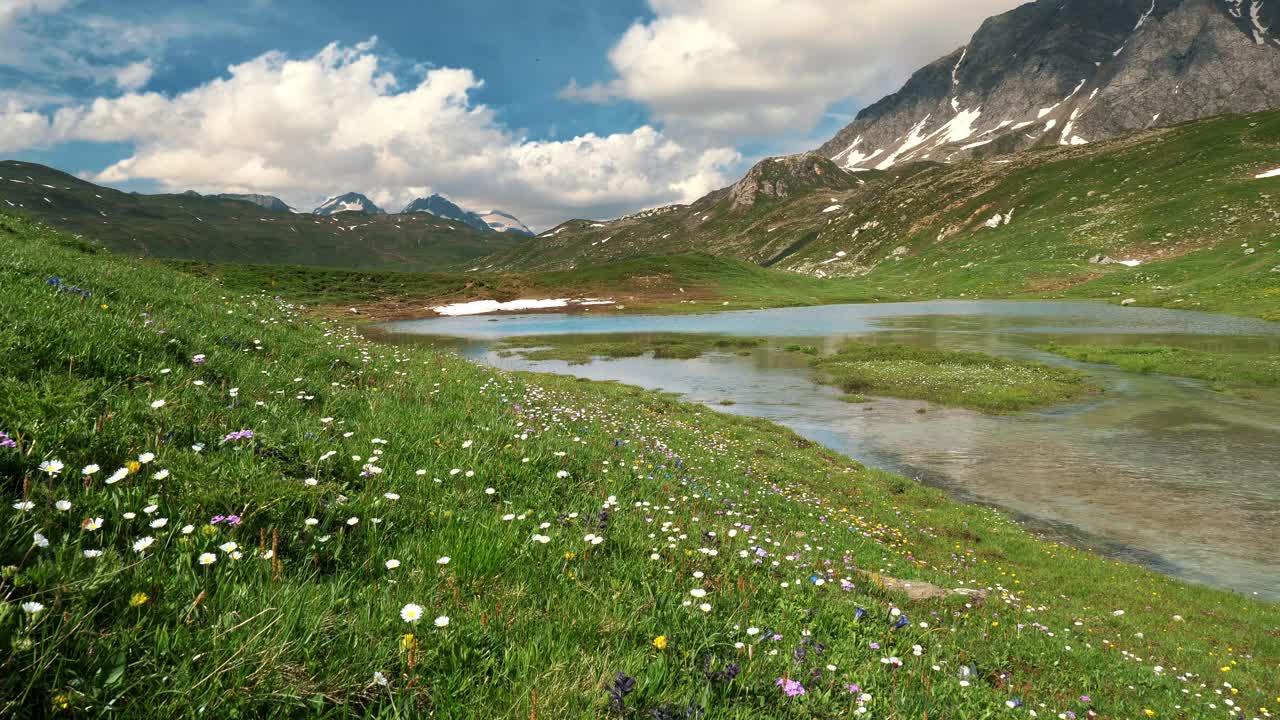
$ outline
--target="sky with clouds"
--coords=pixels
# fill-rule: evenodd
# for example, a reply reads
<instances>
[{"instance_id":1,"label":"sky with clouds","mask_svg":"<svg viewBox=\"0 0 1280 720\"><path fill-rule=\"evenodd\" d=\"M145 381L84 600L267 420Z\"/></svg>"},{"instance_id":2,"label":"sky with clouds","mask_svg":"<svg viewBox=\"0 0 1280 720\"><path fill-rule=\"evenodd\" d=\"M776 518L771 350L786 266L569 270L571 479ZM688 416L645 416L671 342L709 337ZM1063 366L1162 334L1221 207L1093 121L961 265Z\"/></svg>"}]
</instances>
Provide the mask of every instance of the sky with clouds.
<instances>
[{"instance_id":1,"label":"sky with clouds","mask_svg":"<svg viewBox=\"0 0 1280 720\"><path fill-rule=\"evenodd\" d=\"M539 230L571 217L612 217L646 207L688 201L729 183L762 156L811 150L836 132L861 107L896 89L914 69L964 44L985 17L1017 6L1016 0L491 0L358 3L301 0L0 0L0 157L42 162L106 185L143 191L257 192L277 195L296 207L310 209L331 195L354 190L395 211L415 196L437 191L475 210L505 209Z\"/></svg>"}]
</instances>

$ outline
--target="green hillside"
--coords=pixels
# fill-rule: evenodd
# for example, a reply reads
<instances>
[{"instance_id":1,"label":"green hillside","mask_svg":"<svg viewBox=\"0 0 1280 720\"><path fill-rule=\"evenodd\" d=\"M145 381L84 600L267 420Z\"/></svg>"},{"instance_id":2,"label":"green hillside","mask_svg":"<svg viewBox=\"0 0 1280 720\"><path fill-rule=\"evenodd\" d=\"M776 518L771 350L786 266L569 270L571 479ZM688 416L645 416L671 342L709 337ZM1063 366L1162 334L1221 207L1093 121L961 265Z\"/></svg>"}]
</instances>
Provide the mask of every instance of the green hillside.
<instances>
[{"instance_id":1,"label":"green hillside","mask_svg":"<svg viewBox=\"0 0 1280 720\"><path fill-rule=\"evenodd\" d=\"M1280 318L1280 177L1260 179L1255 176L1280 167L1280 111L1241 116L1225 116L1090 145L987 156L958 164L919 163L885 172L846 173L823 159L813 160L826 175L818 179L809 164L798 164L791 190L785 197L761 196L753 204L734 203L743 183L710 195L692 205L660 209L612 222L571 221L497 258L497 267L523 269L583 267L645 255L706 252L822 278L857 277L873 292L909 297L1067 296L1133 298L1144 304L1234 311ZM742 182L756 184L761 174L776 175L778 161L768 160ZM1098 256L1141 263L1140 267L1089 262ZM833 181L831 172L842 172L845 181Z\"/></svg>"},{"instance_id":2,"label":"green hillside","mask_svg":"<svg viewBox=\"0 0 1280 720\"><path fill-rule=\"evenodd\" d=\"M316 266L424 271L468 269L476 258L515 247L521 239L504 233L479 232L466 225L428 215L367 215L346 213L329 217L271 211L249 202L188 194L146 195L127 193L95 185L42 165L5 160L0 163L0 208L24 212L45 222L97 242L114 251L141 256L185 259L221 263L302 264Z\"/></svg>"},{"instance_id":3,"label":"green hillside","mask_svg":"<svg viewBox=\"0 0 1280 720\"><path fill-rule=\"evenodd\" d=\"M0 711L3 717L833 718L846 716L995 718L1036 711L1040 717L1142 717L1268 716L1280 695L1280 607L1201 587L1041 540L991 509L962 505L907 479L867 469L764 421L728 416L624 386L495 371L425 349L374 345L339 323L311 321L269 294L238 294L186 274L112 253L0 211L0 478L8 495L0 521Z\"/></svg>"}]
</instances>

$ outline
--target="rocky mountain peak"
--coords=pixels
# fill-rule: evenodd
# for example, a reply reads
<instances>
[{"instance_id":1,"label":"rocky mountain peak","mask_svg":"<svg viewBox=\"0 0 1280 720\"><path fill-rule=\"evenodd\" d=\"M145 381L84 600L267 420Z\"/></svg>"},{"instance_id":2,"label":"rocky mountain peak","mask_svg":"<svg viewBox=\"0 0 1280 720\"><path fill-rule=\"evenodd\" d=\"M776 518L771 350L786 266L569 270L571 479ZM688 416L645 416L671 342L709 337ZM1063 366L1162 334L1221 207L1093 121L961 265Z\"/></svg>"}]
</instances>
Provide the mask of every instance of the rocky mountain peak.
<instances>
[{"instance_id":1,"label":"rocky mountain peak","mask_svg":"<svg viewBox=\"0 0 1280 720\"><path fill-rule=\"evenodd\" d=\"M968 44L918 70L899 91L864 109L851 124L818 150L847 169L885 169L904 162L923 160L949 161L975 155L1000 153L1038 145L1078 145L1149 127L1168 125L1225 113L1255 111L1280 106L1280 34L1270 31L1273 24L1280 30L1280 9L1262 0L1038 0L984 21Z\"/></svg>"},{"instance_id":2,"label":"rocky mountain peak","mask_svg":"<svg viewBox=\"0 0 1280 720\"><path fill-rule=\"evenodd\" d=\"M349 192L329 199L314 210L313 214L329 216L345 212L351 212L380 215L387 213L361 193Z\"/></svg>"}]
</instances>

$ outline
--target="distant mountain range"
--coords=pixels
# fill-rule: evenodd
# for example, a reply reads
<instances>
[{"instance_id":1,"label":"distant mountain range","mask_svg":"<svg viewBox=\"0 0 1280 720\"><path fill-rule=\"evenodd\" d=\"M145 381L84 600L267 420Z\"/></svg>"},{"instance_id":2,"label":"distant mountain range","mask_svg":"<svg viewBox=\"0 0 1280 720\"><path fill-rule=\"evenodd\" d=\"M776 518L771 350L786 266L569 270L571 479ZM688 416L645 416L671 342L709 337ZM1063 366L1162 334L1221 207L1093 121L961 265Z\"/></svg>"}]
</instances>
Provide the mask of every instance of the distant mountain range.
<instances>
[{"instance_id":1,"label":"distant mountain range","mask_svg":"<svg viewBox=\"0 0 1280 720\"><path fill-rule=\"evenodd\" d=\"M440 218L457 221L482 232L508 233L519 236L532 237L533 233L520 221L510 214L496 210L481 214L464 209L440 194L434 194L428 197L414 199L401 210L400 214L429 214ZM360 193L350 192L327 200L312 212L317 215L330 216L342 213L360 213L372 215L387 214L368 198Z\"/></svg>"},{"instance_id":2,"label":"distant mountain range","mask_svg":"<svg viewBox=\"0 0 1280 720\"><path fill-rule=\"evenodd\" d=\"M360 194L348 194L324 203L333 214L298 213L275 197L261 195L139 194L99 186L46 166L18 161L0 161L0 210L17 210L118 252L136 255L224 263L274 264L425 271L464 270L474 268L478 259L513 248L526 237L476 228L455 220L429 215L387 215Z\"/></svg>"}]
</instances>

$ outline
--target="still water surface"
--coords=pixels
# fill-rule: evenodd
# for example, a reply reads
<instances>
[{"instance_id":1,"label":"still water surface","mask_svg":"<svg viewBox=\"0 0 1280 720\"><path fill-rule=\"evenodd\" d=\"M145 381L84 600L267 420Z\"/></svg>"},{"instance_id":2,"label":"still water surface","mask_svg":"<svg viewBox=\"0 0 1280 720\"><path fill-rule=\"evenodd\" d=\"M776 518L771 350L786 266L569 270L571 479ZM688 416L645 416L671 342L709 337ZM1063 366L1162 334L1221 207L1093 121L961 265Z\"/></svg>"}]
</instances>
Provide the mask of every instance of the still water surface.
<instances>
[{"instance_id":1,"label":"still water surface","mask_svg":"<svg viewBox=\"0 0 1280 720\"><path fill-rule=\"evenodd\" d=\"M393 334L447 337L468 356L501 368L559 373L671 391L724 412L767 418L869 465L895 471L944 488L958 498L1003 506L1039 530L1194 581L1280 600L1280 393L1251 400L1213 391L1200 381L1130 373L1103 366L1080 364L1035 350L1046 341L1101 343L1164 343L1204 349L1280 353L1280 323L1188 312L1079 302L949 301L781 309L685 316L538 315L446 318L387 324ZM1056 363L1085 369L1106 392L1085 402L1010 417L985 415L908 400L878 399L865 405L842 402L836 389L812 383L807 356L781 351L774 342L745 356L718 352L693 360L622 359L581 365L500 356L490 348L496 338L535 334L621 333L690 332L786 339L832 351L851 338L894 341Z\"/></svg>"}]
</instances>

